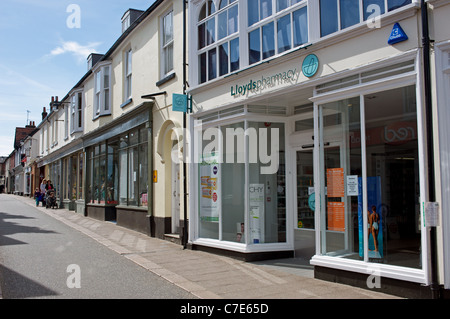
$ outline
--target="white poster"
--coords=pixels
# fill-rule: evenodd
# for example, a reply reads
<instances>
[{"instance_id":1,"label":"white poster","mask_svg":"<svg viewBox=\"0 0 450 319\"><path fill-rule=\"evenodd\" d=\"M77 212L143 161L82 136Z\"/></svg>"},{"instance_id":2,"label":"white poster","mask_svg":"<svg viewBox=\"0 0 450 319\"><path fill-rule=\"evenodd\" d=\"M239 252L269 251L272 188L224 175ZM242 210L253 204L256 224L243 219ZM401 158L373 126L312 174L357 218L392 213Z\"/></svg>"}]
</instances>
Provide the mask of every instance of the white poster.
<instances>
[{"instance_id":1,"label":"white poster","mask_svg":"<svg viewBox=\"0 0 450 319\"><path fill-rule=\"evenodd\" d=\"M220 176L218 158L217 152L203 157L202 161L199 165L199 175L200 181L199 190L200 212L200 218L204 221L208 221L219 222L220 196Z\"/></svg>"},{"instance_id":2,"label":"white poster","mask_svg":"<svg viewBox=\"0 0 450 319\"><path fill-rule=\"evenodd\" d=\"M347 196L357 196L359 195L358 186L358 175L348 175L347 178Z\"/></svg>"},{"instance_id":3,"label":"white poster","mask_svg":"<svg viewBox=\"0 0 450 319\"><path fill-rule=\"evenodd\" d=\"M264 242L264 184L249 184L249 204L250 208L249 212L250 224L250 243L260 243Z\"/></svg>"}]
</instances>

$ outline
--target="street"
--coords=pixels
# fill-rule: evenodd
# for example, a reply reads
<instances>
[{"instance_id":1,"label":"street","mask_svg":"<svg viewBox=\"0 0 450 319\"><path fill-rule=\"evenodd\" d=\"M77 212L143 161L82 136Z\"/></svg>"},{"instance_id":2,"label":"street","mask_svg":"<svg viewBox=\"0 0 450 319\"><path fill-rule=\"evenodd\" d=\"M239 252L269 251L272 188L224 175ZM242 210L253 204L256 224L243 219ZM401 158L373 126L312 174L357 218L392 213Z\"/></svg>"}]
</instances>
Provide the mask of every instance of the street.
<instances>
[{"instance_id":1,"label":"street","mask_svg":"<svg viewBox=\"0 0 450 319\"><path fill-rule=\"evenodd\" d=\"M118 254L81 233L51 217L39 210L18 200L11 196L0 194L0 289L3 299L23 298L42 299L40 298L87 299L105 298L138 299L144 298L155 299L172 299L195 298L193 295Z\"/></svg>"}]
</instances>

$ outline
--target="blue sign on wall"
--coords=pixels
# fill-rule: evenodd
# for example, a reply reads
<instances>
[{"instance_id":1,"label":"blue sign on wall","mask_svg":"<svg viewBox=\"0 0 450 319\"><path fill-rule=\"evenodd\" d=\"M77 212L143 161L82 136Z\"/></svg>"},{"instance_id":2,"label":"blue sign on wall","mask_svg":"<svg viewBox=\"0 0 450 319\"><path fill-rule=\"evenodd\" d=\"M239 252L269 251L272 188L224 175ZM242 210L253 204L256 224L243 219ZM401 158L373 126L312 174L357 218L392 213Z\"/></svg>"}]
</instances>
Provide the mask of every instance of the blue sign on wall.
<instances>
[{"instance_id":1,"label":"blue sign on wall","mask_svg":"<svg viewBox=\"0 0 450 319\"><path fill-rule=\"evenodd\" d=\"M319 66L319 61L318 57L314 54L310 54L303 60L302 69L303 74L307 77L311 77L315 75L318 70Z\"/></svg>"},{"instance_id":2,"label":"blue sign on wall","mask_svg":"<svg viewBox=\"0 0 450 319\"><path fill-rule=\"evenodd\" d=\"M390 36L388 40L388 44L390 45L404 41L408 40L408 37L404 31L401 27L399 23L395 23L395 24L391 32Z\"/></svg>"}]
</instances>

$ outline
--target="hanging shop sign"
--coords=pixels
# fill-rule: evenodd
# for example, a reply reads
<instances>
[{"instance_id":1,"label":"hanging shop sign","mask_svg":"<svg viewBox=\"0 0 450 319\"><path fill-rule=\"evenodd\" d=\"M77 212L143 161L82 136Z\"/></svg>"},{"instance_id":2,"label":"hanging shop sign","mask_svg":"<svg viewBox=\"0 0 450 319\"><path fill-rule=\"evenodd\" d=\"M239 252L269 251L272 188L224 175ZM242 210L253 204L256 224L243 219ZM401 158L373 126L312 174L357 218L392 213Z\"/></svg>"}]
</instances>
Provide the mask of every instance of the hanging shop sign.
<instances>
[{"instance_id":1,"label":"hanging shop sign","mask_svg":"<svg viewBox=\"0 0 450 319\"><path fill-rule=\"evenodd\" d=\"M172 96L172 111L177 112L184 112L184 113L188 112L192 112L192 99L185 94L179 94L173 93Z\"/></svg>"}]
</instances>

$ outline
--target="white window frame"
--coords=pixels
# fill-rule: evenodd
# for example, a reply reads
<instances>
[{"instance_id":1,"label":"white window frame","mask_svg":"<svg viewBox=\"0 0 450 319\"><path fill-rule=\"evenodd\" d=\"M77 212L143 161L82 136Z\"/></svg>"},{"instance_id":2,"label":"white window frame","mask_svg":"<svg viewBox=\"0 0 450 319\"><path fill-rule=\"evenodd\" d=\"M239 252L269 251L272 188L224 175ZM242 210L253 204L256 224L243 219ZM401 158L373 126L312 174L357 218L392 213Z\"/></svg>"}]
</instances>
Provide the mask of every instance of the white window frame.
<instances>
[{"instance_id":1,"label":"white window frame","mask_svg":"<svg viewBox=\"0 0 450 319\"><path fill-rule=\"evenodd\" d=\"M446 41L435 45L436 59L437 113L436 117L439 130L439 152L441 163L446 163L449 159L450 142L448 120L450 117L450 112L448 111L450 104L450 93L448 89L450 86L450 41ZM450 172L444 168L441 167L439 171L441 182L441 199L440 208L442 232L443 236L442 245L444 265L443 270L444 276L443 280L445 289L450 289L450 254L449 250L450 234L450 218L448 214L442 213L447 211L450 206L450 199L445 193L447 188L450 183Z\"/></svg>"},{"instance_id":2,"label":"white window frame","mask_svg":"<svg viewBox=\"0 0 450 319\"><path fill-rule=\"evenodd\" d=\"M83 131L84 123L84 97L82 88L81 90L77 90L73 91L70 97L70 130L71 134L78 132ZM80 124L79 117L79 112L81 112L81 122Z\"/></svg>"},{"instance_id":3,"label":"white window frame","mask_svg":"<svg viewBox=\"0 0 450 319\"><path fill-rule=\"evenodd\" d=\"M160 24L161 36L161 57L160 74L161 78L167 77L169 75L174 72L174 58L173 54L174 46L174 37L173 20L174 22L173 15L173 10L172 8L166 12L161 18ZM166 42L165 36L166 32L166 26L165 22L169 15L171 21L170 28L171 38ZM171 61L169 61L168 51L169 51L171 46L172 52Z\"/></svg>"},{"instance_id":4,"label":"white window frame","mask_svg":"<svg viewBox=\"0 0 450 319\"><path fill-rule=\"evenodd\" d=\"M93 114L93 119L106 115L110 115L112 106L111 97L111 62L107 61L109 62L98 63L93 71L94 77L94 83ZM106 72L108 74L109 82L107 87L104 80ZM108 104L105 104L106 101L105 96L107 96Z\"/></svg>"},{"instance_id":5,"label":"white window frame","mask_svg":"<svg viewBox=\"0 0 450 319\"><path fill-rule=\"evenodd\" d=\"M288 217L288 212L293 210L290 195L286 199L286 242L280 242L257 244L250 243L248 236L249 218L249 204L248 200L249 178L249 152L248 139L244 139L245 177L244 193L245 203L244 221L246 229L245 233L246 239L244 243L223 240L222 235L222 226L223 220L222 213L222 209L219 209L219 226L218 239L206 238L200 236L199 227L199 215L193 214L192 220L189 224L189 240L196 244L221 249L225 249L245 253L289 250L293 250L293 228L292 219ZM288 127L290 119L285 115L256 114L248 112L248 104L242 107L242 112L228 115L203 123L201 118L219 110L224 111L233 109L235 106L243 106L239 102L237 105L231 105L218 109L196 113L190 116L191 135L201 139L204 133L200 130L211 128L218 128L231 124L242 122L244 123L244 130L248 129L248 122L265 122L269 120L274 123L280 123L284 124L285 145L288 145ZM203 148L196 143L191 143L190 148L195 160L199 161L199 155ZM199 176L199 166L197 162L195 165L190 165L189 176ZM190 202L190 211L199 212L200 205L198 198ZM189 183L190 189L199 190L199 178L192 178ZM286 173L287 175L287 167L292 166L290 153L286 152L285 157ZM223 154L223 149L218 151ZM225 161L225 157L221 160Z\"/></svg>"},{"instance_id":6,"label":"white window frame","mask_svg":"<svg viewBox=\"0 0 450 319\"><path fill-rule=\"evenodd\" d=\"M418 51L395 58L390 58L363 68L346 73L343 77L356 73L381 68L414 58L415 62L415 72L410 72L405 74L377 80L367 84L340 89L334 92L316 95L309 100L314 101L314 136L320 136L318 123L319 105L351 97L360 96L361 102L361 119L365 119L364 95L395 88L403 87L414 84L416 86L418 145L419 161L419 174L421 202L425 201L426 190L425 161L424 155L425 143L423 134L424 130L423 123L424 116L422 98L422 75L420 69L420 52ZM377 269L379 276L428 285L430 281L428 269L428 245L425 226L421 222L421 256L422 268L419 269L387 264L370 263L368 259L368 254L364 254L365 259L361 261L323 255L321 253L321 223L320 214L316 214L316 255L311 258L311 265L321 266L366 274L368 269ZM320 195L320 179L319 168L316 164L314 169L315 179L315 193ZM320 144L320 138L314 140L314 150L315 162L319 162ZM366 153L362 149L363 181L365 174ZM316 197L316 210L320 211L320 200ZM361 120L361 135L365 130L365 122ZM367 198L363 198L363 206L367 206ZM363 226L367 224L367 218L365 214ZM363 248L367 251L367 240ZM421 208L421 216L423 216L423 208Z\"/></svg>"},{"instance_id":7,"label":"white window frame","mask_svg":"<svg viewBox=\"0 0 450 319\"><path fill-rule=\"evenodd\" d=\"M51 141L51 146L52 148L57 145L58 139L58 122L57 115L56 113L54 117L51 121L52 130Z\"/></svg>"},{"instance_id":8,"label":"white window frame","mask_svg":"<svg viewBox=\"0 0 450 319\"><path fill-rule=\"evenodd\" d=\"M132 95L132 50L131 48L127 50L126 51L124 55L124 97L123 101L125 102L130 99L131 99Z\"/></svg>"},{"instance_id":9,"label":"white window frame","mask_svg":"<svg viewBox=\"0 0 450 319\"><path fill-rule=\"evenodd\" d=\"M203 3L197 8L198 10L194 16L195 31L196 37L193 47L195 51L197 69L200 68L199 58L205 53L206 65L206 81L201 83L201 76L200 72L194 72L197 78L195 83L199 84L199 85L213 81L219 78L223 78L233 72L238 71L230 71L231 67L230 41L241 38L240 30L244 30L241 19L239 17L242 12L240 8L242 4L243 0L234 0L233 2L226 4L223 8L219 9L221 1L229 1L227 0L222 0L212 1L214 4L214 11L208 14L208 4L209 0L201 2ZM218 37L219 25L219 15L226 13L228 17L228 10L237 5L238 9L237 29L235 32L228 34L228 30L226 35L219 39ZM227 72L220 76L220 59L219 52L222 45L228 45L228 51ZM214 64L215 77L209 80L209 58L208 53L214 50L216 56ZM205 24L205 44L202 48L198 49L198 29L201 24ZM208 22L214 21L214 41L208 44ZM238 70L241 69L243 65L242 59L244 58L242 54L240 40L239 43L239 66ZM206 5L206 17L200 20L199 19L200 10L202 9L203 5Z\"/></svg>"},{"instance_id":10,"label":"white window frame","mask_svg":"<svg viewBox=\"0 0 450 319\"><path fill-rule=\"evenodd\" d=\"M248 27L248 13L247 0L236 0L239 6L238 13L238 28L240 65L238 70L229 73L201 83L200 80L200 72L189 72L189 81L192 85L192 89L216 82L231 74L242 71L250 67L254 67L289 53L298 49L298 47L276 54L264 60L248 65L249 59L248 53L249 47L248 32L273 20L291 12L304 5L308 7L307 11L308 23L308 42L299 47L305 47L311 44L332 45L347 39L370 32L372 29L368 28L365 21L361 21L357 24L351 26L344 29L339 30L324 37L320 37L320 10L319 1L315 0L305 0L305 3L301 2L290 6L276 13L276 0L272 2L272 15ZM199 50L198 25L202 23L198 19L203 5L206 1L189 1L189 33L194 35L189 48L189 55L193 57L190 61L190 68L193 70L199 70L200 66L200 54L206 52L212 47L206 46ZM412 0L412 3L392 11L388 11L381 15L380 19L380 23L385 24L390 24L417 14L416 10L420 5L418 0ZM215 40L215 45L218 45L220 41ZM219 4L219 1L214 1L215 4ZM225 39L231 40L227 36Z\"/></svg>"},{"instance_id":11,"label":"white window frame","mask_svg":"<svg viewBox=\"0 0 450 319\"><path fill-rule=\"evenodd\" d=\"M63 104L64 112L64 140L67 140L69 136L69 113L71 110L71 105L72 103L70 102L70 105L67 105ZM70 98L69 102L70 100L71 102L71 98ZM71 126L71 123L70 124Z\"/></svg>"}]
</instances>

